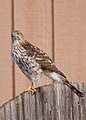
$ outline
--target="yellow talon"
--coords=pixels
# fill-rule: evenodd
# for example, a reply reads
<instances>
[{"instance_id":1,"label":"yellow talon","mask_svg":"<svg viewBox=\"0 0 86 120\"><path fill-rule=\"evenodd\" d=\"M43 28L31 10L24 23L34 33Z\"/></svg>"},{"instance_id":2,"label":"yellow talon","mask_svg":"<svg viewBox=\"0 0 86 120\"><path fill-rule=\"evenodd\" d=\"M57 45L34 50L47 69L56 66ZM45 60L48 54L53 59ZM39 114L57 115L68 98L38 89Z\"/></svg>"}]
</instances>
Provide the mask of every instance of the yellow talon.
<instances>
[{"instance_id":1,"label":"yellow talon","mask_svg":"<svg viewBox=\"0 0 86 120\"><path fill-rule=\"evenodd\" d=\"M36 91L36 90L33 86L31 86L25 91L31 92L33 95Z\"/></svg>"}]
</instances>

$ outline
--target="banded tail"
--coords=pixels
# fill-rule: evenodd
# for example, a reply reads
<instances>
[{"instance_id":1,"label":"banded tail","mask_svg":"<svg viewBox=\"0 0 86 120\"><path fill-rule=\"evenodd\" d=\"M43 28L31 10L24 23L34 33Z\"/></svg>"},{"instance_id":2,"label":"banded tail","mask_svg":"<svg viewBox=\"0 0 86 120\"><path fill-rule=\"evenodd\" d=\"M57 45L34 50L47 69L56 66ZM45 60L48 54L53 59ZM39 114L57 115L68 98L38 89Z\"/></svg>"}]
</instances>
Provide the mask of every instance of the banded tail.
<instances>
[{"instance_id":1,"label":"banded tail","mask_svg":"<svg viewBox=\"0 0 86 120\"><path fill-rule=\"evenodd\" d=\"M65 83L72 91L80 97L83 97L85 95L81 92L75 87L70 83L68 82L70 81L66 80Z\"/></svg>"},{"instance_id":2,"label":"banded tail","mask_svg":"<svg viewBox=\"0 0 86 120\"><path fill-rule=\"evenodd\" d=\"M45 75L54 80L60 83L63 83L69 87L72 91L80 97L83 97L85 95L81 92L68 81L66 77L63 73L59 71L59 75L58 73L45 70L44 73Z\"/></svg>"}]
</instances>

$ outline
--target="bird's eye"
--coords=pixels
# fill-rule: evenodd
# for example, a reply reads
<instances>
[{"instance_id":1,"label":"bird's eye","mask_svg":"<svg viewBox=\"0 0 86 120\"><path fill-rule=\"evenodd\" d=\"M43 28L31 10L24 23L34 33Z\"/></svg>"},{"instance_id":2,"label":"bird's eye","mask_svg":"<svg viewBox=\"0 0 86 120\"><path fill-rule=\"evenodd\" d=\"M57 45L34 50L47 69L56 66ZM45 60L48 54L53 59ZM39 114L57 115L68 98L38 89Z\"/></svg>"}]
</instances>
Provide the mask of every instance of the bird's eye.
<instances>
[{"instance_id":1,"label":"bird's eye","mask_svg":"<svg viewBox=\"0 0 86 120\"><path fill-rule=\"evenodd\" d=\"M19 35L19 33L16 34Z\"/></svg>"}]
</instances>

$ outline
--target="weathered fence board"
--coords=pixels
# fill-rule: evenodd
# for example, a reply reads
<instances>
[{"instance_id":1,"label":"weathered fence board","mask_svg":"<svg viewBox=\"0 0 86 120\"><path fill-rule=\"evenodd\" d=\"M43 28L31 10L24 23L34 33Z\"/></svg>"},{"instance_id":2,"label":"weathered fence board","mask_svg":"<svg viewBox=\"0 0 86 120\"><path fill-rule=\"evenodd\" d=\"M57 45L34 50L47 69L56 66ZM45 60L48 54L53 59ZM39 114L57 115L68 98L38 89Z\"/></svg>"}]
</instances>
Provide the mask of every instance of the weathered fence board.
<instances>
[{"instance_id":1,"label":"weathered fence board","mask_svg":"<svg viewBox=\"0 0 86 120\"><path fill-rule=\"evenodd\" d=\"M85 96L81 98L79 97L70 90L67 86L60 84L52 84L50 85L49 85L37 88L37 92L33 95L31 93L25 92L24 92L15 98L16 99L11 100L5 104L0 108L0 120L86 120L86 95L83 95ZM85 94L86 90L86 85L82 83L78 84L79 83L71 83L75 86Z\"/></svg>"},{"instance_id":2,"label":"weathered fence board","mask_svg":"<svg viewBox=\"0 0 86 120\"><path fill-rule=\"evenodd\" d=\"M5 117L4 107L3 106L0 110L0 120L6 120Z\"/></svg>"}]
</instances>

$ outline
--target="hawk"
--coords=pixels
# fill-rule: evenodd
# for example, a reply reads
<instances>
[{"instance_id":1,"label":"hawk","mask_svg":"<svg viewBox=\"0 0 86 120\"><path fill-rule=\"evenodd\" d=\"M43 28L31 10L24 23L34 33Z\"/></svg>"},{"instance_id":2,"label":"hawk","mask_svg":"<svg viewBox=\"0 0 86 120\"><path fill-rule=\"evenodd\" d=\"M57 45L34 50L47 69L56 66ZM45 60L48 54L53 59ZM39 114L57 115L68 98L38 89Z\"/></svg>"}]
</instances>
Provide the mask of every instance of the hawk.
<instances>
[{"instance_id":1,"label":"hawk","mask_svg":"<svg viewBox=\"0 0 86 120\"><path fill-rule=\"evenodd\" d=\"M83 93L82 93L68 81L65 75L56 67L54 63L48 55L37 47L33 45L24 39L24 37L22 33L18 30L12 32L12 46L11 55L13 59L13 60L18 66L21 70L27 77L30 81L31 82L31 86L28 88L28 92L29 91L33 93L37 90L33 87L34 84L35 86L37 82L41 80L42 74L43 74L55 81L62 83L66 85L75 93L80 97L84 96L83 95Z\"/></svg>"}]
</instances>

